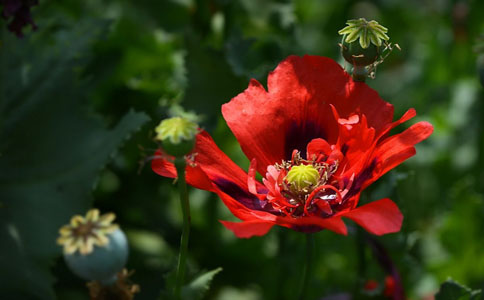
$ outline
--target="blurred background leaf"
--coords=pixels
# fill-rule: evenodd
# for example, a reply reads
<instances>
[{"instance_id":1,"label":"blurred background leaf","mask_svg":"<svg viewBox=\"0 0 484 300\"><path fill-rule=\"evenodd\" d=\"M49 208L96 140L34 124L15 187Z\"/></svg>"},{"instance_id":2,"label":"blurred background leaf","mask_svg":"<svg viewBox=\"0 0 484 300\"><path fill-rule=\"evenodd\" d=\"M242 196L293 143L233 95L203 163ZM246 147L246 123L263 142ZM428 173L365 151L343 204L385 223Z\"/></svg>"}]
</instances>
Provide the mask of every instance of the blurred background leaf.
<instances>
[{"instance_id":1,"label":"blurred background leaf","mask_svg":"<svg viewBox=\"0 0 484 300\"><path fill-rule=\"evenodd\" d=\"M456 282L451 279L448 279L441 285L439 291L434 298L437 300L458 300L462 299L477 300L482 299L482 295L480 290L472 290Z\"/></svg>"},{"instance_id":2,"label":"blurred background leaf","mask_svg":"<svg viewBox=\"0 0 484 300\"><path fill-rule=\"evenodd\" d=\"M3 271L0 285L4 299L56 299L52 286L55 279L49 271L54 259L61 253L61 248L55 244L59 227L68 222L72 214L85 212L92 202L90 195L98 173L125 139L147 121L147 116L142 113L129 112L112 128L108 129L100 118L90 114L83 105L89 83L79 79L78 70L83 65L90 45L106 28L107 22L87 21L80 24L73 30L60 30L53 36L46 37L53 41L49 46L40 43L41 35L35 40L16 40L9 36L1 53L1 79L2 100L1 104L0 167L2 171L0 177L0 237L2 244L0 255L0 267Z\"/></svg>"}]
</instances>

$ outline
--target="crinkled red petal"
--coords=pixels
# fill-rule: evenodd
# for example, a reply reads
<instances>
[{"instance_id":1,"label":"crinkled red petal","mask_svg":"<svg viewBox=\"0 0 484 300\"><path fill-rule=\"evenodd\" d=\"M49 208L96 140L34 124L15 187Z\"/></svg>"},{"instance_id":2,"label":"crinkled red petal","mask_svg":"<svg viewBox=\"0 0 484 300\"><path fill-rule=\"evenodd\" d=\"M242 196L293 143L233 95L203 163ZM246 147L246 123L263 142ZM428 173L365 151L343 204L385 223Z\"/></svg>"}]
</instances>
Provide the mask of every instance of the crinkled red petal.
<instances>
[{"instance_id":1,"label":"crinkled red petal","mask_svg":"<svg viewBox=\"0 0 484 300\"><path fill-rule=\"evenodd\" d=\"M369 232L376 235L381 235L400 231L403 219L403 216L395 203L391 199L385 198L361 206L354 209L339 216L347 217L352 220Z\"/></svg>"},{"instance_id":2,"label":"crinkled red petal","mask_svg":"<svg viewBox=\"0 0 484 300\"><path fill-rule=\"evenodd\" d=\"M233 232L238 238L248 238L254 236L260 236L264 235L275 225L286 227L298 231L308 233L316 232L327 229L337 233L345 235L347 234L347 230L346 226L340 217L328 218L327 219L312 217L302 218L280 217L273 221L261 219L253 219L241 222L236 222L220 221L224 226Z\"/></svg>"},{"instance_id":3,"label":"crinkled red petal","mask_svg":"<svg viewBox=\"0 0 484 300\"><path fill-rule=\"evenodd\" d=\"M379 163L379 167L376 171L375 180L407 159L415 154L415 150L414 146L418 143L428 138L433 133L433 127L430 123L423 121L413 125L402 133L389 137L384 140L378 145L374 155L377 159Z\"/></svg>"},{"instance_id":4,"label":"crinkled red petal","mask_svg":"<svg viewBox=\"0 0 484 300\"><path fill-rule=\"evenodd\" d=\"M155 153L153 161L151 162L152 170L159 175L170 178L176 178L177 176L175 166L171 161L175 158L166 155L166 154L159 150ZM201 170L200 166L193 166L187 165L186 172L186 179L187 183L199 189L213 191L213 187L211 181L203 170Z\"/></svg>"},{"instance_id":5,"label":"crinkled red petal","mask_svg":"<svg viewBox=\"0 0 484 300\"><path fill-rule=\"evenodd\" d=\"M312 217L313 216L307 217L296 218L288 216L289 217L278 217L276 221L278 225L290 228L297 231L304 232L315 232L327 229L340 234L347 235L347 227L339 216L332 217L328 218Z\"/></svg>"},{"instance_id":6,"label":"crinkled red petal","mask_svg":"<svg viewBox=\"0 0 484 300\"><path fill-rule=\"evenodd\" d=\"M364 114L368 117L369 125L378 132L393 119L393 106L383 101L376 92L364 84L354 82L348 74L334 61L328 58L316 56L307 56L301 57L291 56L282 62L278 66L268 77L268 92L258 81L252 80L247 89L222 107L222 112L227 123L239 142L242 149L249 159L257 158L259 164L257 169L260 174L264 174L267 166L279 162L284 159L289 160L293 150L298 149L304 154L308 143L314 138L323 138L331 144L336 142L338 135L338 126L330 107L331 104L335 106L341 118L349 118L354 114Z\"/></svg>"},{"instance_id":7,"label":"crinkled red petal","mask_svg":"<svg viewBox=\"0 0 484 300\"><path fill-rule=\"evenodd\" d=\"M237 185L242 187L247 185L247 174L237 165L222 151L218 147L207 132L203 131L197 135L195 150L191 153L195 153L195 166L187 165L186 174L187 183L197 188L213 191L213 187L211 182L218 182L225 180L232 182ZM174 165L169 160L169 158L158 151L155 156L152 162L152 167L153 171L162 176L176 178L176 171Z\"/></svg>"},{"instance_id":8,"label":"crinkled red petal","mask_svg":"<svg viewBox=\"0 0 484 300\"><path fill-rule=\"evenodd\" d=\"M315 161L320 161L320 157L328 158L332 151L331 147L326 140L319 138L315 139L314 139L308 143L307 148L307 158L311 160L312 160L314 157Z\"/></svg>"},{"instance_id":9,"label":"crinkled red petal","mask_svg":"<svg viewBox=\"0 0 484 300\"><path fill-rule=\"evenodd\" d=\"M269 231L275 224L265 221L257 220L252 220L254 221L234 222L224 221L220 221L226 228L230 230L239 238L249 238L253 236L262 236L269 232Z\"/></svg>"}]
</instances>

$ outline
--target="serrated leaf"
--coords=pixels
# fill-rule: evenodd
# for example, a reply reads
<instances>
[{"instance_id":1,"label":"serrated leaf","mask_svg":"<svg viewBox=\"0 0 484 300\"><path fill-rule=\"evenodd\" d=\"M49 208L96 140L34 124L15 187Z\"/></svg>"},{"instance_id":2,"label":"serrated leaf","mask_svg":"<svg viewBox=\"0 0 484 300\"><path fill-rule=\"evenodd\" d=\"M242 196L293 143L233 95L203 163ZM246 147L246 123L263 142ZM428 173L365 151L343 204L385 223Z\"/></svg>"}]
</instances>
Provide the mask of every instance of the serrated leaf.
<instances>
[{"instance_id":1,"label":"serrated leaf","mask_svg":"<svg viewBox=\"0 0 484 300\"><path fill-rule=\"evenodd\" d=\"M456 282L451 279L447 279L440 287L439 292L435 295L435 299L438 300L478 300L482 299L482 294L480 290L472 290L467 287Z\"/></svg>"},{"instance_id":2,"label":"serrated leaf","mask_svg":"<svg viewBox=\"0 0 484 300\"><path fill-rule=\"evenodd\" d=\"M214 276L221 272L223 268L218 268L207 272L200 275L196 278L188 285L183 287L182 292L182 298L188 300L198 300L202 299L206 292L209 290L212 279L213 280Z\"/></svg>"},{"instance_id":3,"label":"serrated leaf","mask_svg":"<svg viewBox=\"0 0 484 300\"><path fill-rule=\"evenodd\" d=\"M246 88L246 80L241 77L236 76L227 62L223 57L222 53L214 49L202 45L196 36L189 34L188 33L186 47L187 52L186 61L188 85L182 103L185 108L189 110L193 110L201 114L205 117L204 124L207 127L215 126L221 105L229 101L234 96L234 91L243 90Z\"/></svg>"},{"instance_id":4,"label":"serrated leaf","mask_svg":"<svg viewBox=\"0 0 484 300\"><path fill-rule=\"evenodd\" d=\"M149 118L141 113L129 112L111 129L107 129L102 120L86 114L87 110L82 106L90 87L78 81L78 69L87 61L85 55L94 39L98 38L108 24L91 20L74 24L76 29L57 31L52 44L52 32L37 32L35 38L21 40L9 39L0 50L0 170L0 237L2 244L0 251L0 289L5 299L56 299L52 286L54 279L49 270L54 258L61 254L61 249L55 242L59 227L67 222L75 213L85 213L91 203L90 192L101 169L128 135L138 129Z\"/></svg>"}]
</instances>

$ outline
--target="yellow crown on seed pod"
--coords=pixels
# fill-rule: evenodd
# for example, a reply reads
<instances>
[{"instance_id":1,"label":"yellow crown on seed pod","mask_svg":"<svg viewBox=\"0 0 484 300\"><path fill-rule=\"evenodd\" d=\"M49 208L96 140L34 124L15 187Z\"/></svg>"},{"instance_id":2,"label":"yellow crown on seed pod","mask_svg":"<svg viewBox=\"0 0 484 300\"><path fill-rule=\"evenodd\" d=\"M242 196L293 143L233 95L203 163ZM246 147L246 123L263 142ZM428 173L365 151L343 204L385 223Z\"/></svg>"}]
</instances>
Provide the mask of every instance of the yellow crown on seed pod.
<instances>
[{"instance_id":1,"label":"yellow crown on seed pod","mask_svg":"<svg viewBox=\"0 0 484 300\"><path fill-rule=\"evenodd\" d=\"M174 117L168 119L162 120L160 124L154 129L157 134L155 139L162 142L163 150L169 154L178 157L189 153L194 148L195 142L195 137L198 131L198 125L195 123L187 119L179 117Z\"/></svg>"},{"instance_id":2,"label":"yellow crown on seed pod","mask_svg":"<svg viewBox=\"0 0 484 300\"><path fill-rule=\"evenodd\" d=\"M197 131L197 124L188 120L184 118L178 117L174 117L168 119L162 120L155 130L157 134L156 139L162 141L169 139L171 143L177 144L184 140L191 140L196 135Z\"/></svg>"},{"instance_id":3,"label":"yellow crown on seed pod","mask_svg":"<svg viewBox=\"0 0 484 300\"><path fill-rule=\"evenodd\" d=\"M365 49L369 47L371 43L379 47L382 45L383 41L389 41L389 36L385 33L389 32L387 28L381 25L376 21L373 20L369 21L363 18L348 20L346 24L349 25L338 31L339 35L345 35L344 42L351 43L359 39L359 43L362 48Z\"/></svg>"},{"instance_id":4,"label":"yellow crown on seed pod","mask_svg":"<svg viewBox=\"0 0 484 300\"><path fill-rule=\"evenodd\" d=\"M302 164L298 166L293 166L287 174L285 180L294 188L299 191L300 191L312 185L317 185L320 179L320 175L317 169L310 165Z\"/></svg>"},{"instance_id":5,"label":"yellow crown on seed pod","mask_svg":"<svg viewBox=\"0 0 484 300\"><path fill-rule=\"evenodd\" d=\"M60 236L57 240L57 244L63 246L64 254L73 254L78 251L83 255L89 254L93 251L95 246L103 247L109 245L109 240L108 236L119 228L118 224L113 224L115 217L115 213L108 213L101 216L98 209L92 209L87 212L85 217L78 215L73 216L70 221L70 224L62 226L59 231Z\"/></svg>"}]
</instances>

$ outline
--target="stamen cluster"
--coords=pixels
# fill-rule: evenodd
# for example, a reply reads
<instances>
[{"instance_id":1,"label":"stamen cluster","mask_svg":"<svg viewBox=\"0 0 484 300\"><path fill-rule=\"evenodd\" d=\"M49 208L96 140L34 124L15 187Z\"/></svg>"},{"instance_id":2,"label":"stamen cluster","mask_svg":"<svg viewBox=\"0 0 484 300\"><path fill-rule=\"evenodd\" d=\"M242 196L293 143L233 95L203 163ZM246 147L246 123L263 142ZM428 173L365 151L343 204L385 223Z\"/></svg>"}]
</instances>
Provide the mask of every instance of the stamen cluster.
<instances>
[{"instance_id":1,"label":"stamen cluster","mask_svg":"<svg viewBox=\"0 0 484 300\"><path fill-rule=\"evenodd\" d=\"M332 205L341 204L342 198L338 188L334 187L338 182L334 175L338 168L338 160L331 163L323 162L317 162L315 158L308 160L302 158L299 151L294 151L291 161L284 161L268 167L268 171L263 181L264 184L269 190L267 197L268 202L276 209L285 215L296 217L312 215L319 215L325 217L331 216L334 212ZM293 174L296 170L297 174Z\"/></svg>"}]
</instances>

